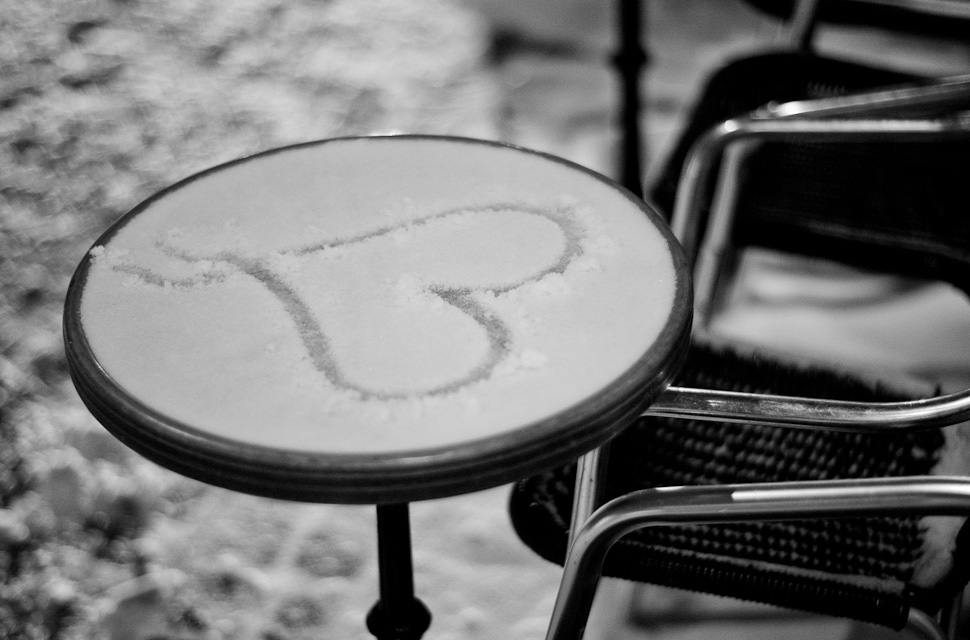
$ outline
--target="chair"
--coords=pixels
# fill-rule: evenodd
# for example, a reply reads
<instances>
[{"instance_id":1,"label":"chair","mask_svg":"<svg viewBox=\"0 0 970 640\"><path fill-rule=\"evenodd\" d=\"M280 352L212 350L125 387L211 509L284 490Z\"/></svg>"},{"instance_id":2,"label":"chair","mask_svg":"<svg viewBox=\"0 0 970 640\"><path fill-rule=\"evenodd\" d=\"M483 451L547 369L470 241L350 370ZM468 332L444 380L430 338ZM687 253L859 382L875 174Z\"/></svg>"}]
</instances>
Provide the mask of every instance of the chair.
<instances>
[{"instance_id":1,"label":"chair","mask_svg":"<svg viewBox=\"0 0 970 640\"><path fill-rule=\"evenodd\" d=\"M948 281L963 291L970 291L966 257L970 255L970 219L963 215L964 196L960 175L970 159L968 136L970 100L970 75L905 85L846 97L771 105L747 116L728 120L700 136L686 164L672 224L695 267L695 322L700 331L706 331L716 307L718 286L728 278L739 247L757 246L835 260L866 269L901 272L907 277ZM719 192L704 191L717 171ZM704 193L710 194L710 207L704 202Z\"/></svg>"},{"instance_id":2,"label":"chair","mask_svg":"<svg viewBox=\"0 0 970 640\"><path fill-rule=\"evenodd\" d=\"M768 14L788 20L794 27L793 31L802 33L806 41L811 39L811 30L819 23L861 26L866 27L873 25L896 32L930 34L941 37L964 38L970 35L970 6L962 0L843 0L822 2L798 0L745 0L751 5Z\"/></svg>"},{"instance_id":3,"label":"chair","mask_svg":"<svg viewBox=\"0 0 970 640\"><path fill-rule=\"evenodd\" d=\"M868 269L889 266L901 256L919 259L919 250L907 252L901 244L924 241L906 237L915 217L924 216L951 226L947 232L938 227L932 233L966 238L966 226L958 214L962 209L961 168L970 157L970 148L960 137L960 110L970 107L965 78L929 78L817 54L811 38L819 21L858 24L867 16L871 23L916 34L961 37L970 31L970 3L945 0L914 2L907 0L788 0L751 0L750 4L781 15L792 12L786 49L737 59L715 72L698 100L688 126L650 193L653 199L672 216L675 229L692 259L698 259L695 329L707 333L726 281L732 279L741 247L765 246L793 253L830 258ZM938 280L939 268L951 270L951 277L963 278L961 265L937 253L905 275ZM860 254L841 237L855 226L871 236ZM708 145L733 149L722 157L737 166L721 168L722 154L714 148L687 159L691 151ZM778 128L775 132L728 131L732 126L749 127ZM899 237L901 245L886 253L879 249ZM689 210L674 211L674 195L685 194L677 206ZM802 123L780 123L778 118L799 118ZM735 137L746 137L747 143L734 144ZM715 219L707 219L714 207L719 207ZM714 183L721 185L722 193L713 194ZM864 222L855 220L871 213L873 217ZM722 169L729 179L717 180Z\"/></svg>"},{"instance_id":4,"label":"chair","mask_svg":"<svg viewBox=\"0 0 970 640\"><path fill-rule=\"evenodd\" d=\"M907 405L913 391L878 384L825 367L759 356L733 346L696 340L678 379L644 416L614 440L607 453L517 483L509 509L518 535L541 555L567 568L548 638L579 637L600 572L614 576L747 599L870 622L897 629L907 625L932 638L954 632L960 616L950 606L969 577L964 531L951 520L917 520L918 515L970 515L970 479L935 475L968 471L950 463L962 454L957 427L936 428L966 419L968 392ZM691 258L698 258L698 317L703 326L721 259L728 249L750 241L810 253L822 247L825 257L947 281L970 294L967 216L943 206L938 218L908 214L895 217L837 215L831 224L822 205L805 217L792 215L815 190L786 199L790 175L805 183L815 166L798 173L798 148L790 143L810 135L812 152L838 144L849 157L869 144L899 145L901 139L955 152L970 139L970 122L958 114L967 99L968 79L945 81L905 78L890 71L872 86L903 79L919 86L776 106L724 123L699 139L678 185L673 225ZM755 216L745 204L762 196L757 188L773 187L773 199L785 203ZM953 562L934 564L924 553L954 546ZM950 408L920 426L935 411L909 411L927 402ZM863 407L859 402L888 402L882 419ZM947 523L945 531L921 528L926 522ZM848 403L815 403L803 397L837 399ZM852 181L842 193L868 190ZM899 178L887 183L891 188L911 184ZM774 226L753 230L751 221ZM771 178L760 179L759 172L771 169ZM886 120L887 113L906 117Z\"/></svg>"},{"instance_id":5,"label":"chair","mask_svg":"<svg viewBox=\"0 0 970 640\"><path fill-rule=\"evenodd\" d=\"M759 523L749 520L781 513L770 514L745 513L738 524L658 527L639 530L618 541L605 558L605 575L733 597L901 628L907 624L914 603L933 614L948 603L967 579L966 567L954 567L930 586L913 583L924 540L919 533L919 522L913 517ZM610 443L604 484L606 505L573 532L574 545L592 544L592 553L603 553L603 527L615 527L628 517L642 516L645 524L689 522L684 514L699 500L712 510L693 514L699 523L725 519L721 511L736 506L730 485L753 482L797 484L747 486L753 491L821 490L834 478L927 477L941 457L953 456L955 431L929 430L884 434L788 429L747 422L730 423L662 416L676 413L662 396L654 414L643 417ZM827 369L761 358L721 345L693 344L675 387L799 395L859 401L894 401L908 397L904 392ZM544 558L564 564L569 534L574 527L575 464L524 480L513 489L509 509L519 537ZM563 594L596 583L588 575L563 584ZM580 618L583 606L573 596L557 609ZM855 517L872 508L865 499L845 503ZM810 502L797 505L801 518L822 516ZM574 575L586 575L588 558L579 553ZM862 481L848 486L862 494L868 491ZM883 502L881 516L893 511ZM654 488L700 485L686 489ZM576 620L558 622L568 628ZM963 491L970 481L960 479Z\"/></svg>"},{"instance_id":6,"label":"chair","mask_svg":"<svg viewBox=\"0 0 970 640\"><path fill-rule=\"evenodd\" d=\"M786 29L779 43L760 53L744 55L725 64L709 77L695 102L687 124L649 190L649 196L660 209L670 215L686 157L695 140L711 127L730 118L743 115L770 102L820 99L926 79L916 74L891 67L875 66L839 56L827 55L817 52L814 40L819 23L875 26L883 30L929 38L942 38L965 43L970 32L970 4L960 0L744 0L750 5L770 15L786 19Z\"/></svg>"}]
</instances>

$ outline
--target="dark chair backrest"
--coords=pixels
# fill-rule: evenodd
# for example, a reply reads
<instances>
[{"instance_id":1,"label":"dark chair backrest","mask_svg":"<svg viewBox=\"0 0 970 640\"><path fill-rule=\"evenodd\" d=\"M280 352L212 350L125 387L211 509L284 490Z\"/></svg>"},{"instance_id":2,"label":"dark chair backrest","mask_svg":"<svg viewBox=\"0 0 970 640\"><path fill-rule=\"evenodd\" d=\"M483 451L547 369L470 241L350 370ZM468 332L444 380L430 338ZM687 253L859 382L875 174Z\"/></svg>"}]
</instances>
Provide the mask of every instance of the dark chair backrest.
<instances>
[{"instance_id":1,"label":"dark chair backrest","mask_svg":"<svg viewBox=\"0 0 970 640\"><path fill-rule=\"evenodd\" d=\"M814 20L819 23L880 28L896 32L933 37L956 38L970 38L970 4L962 0L821 0ZM750 5L765 13L787 20L792 18L797 8L798 0L744 0Z\"/></svg>"},{"instance_id":2,"label":"dark chair backrest","mask_svg":"<svg viewBox=\"0 0 970 640\"><path fill-rule=\"evenodd\" d=\"M778 51L743 57L728 63L711 76L694 105L686 126L650 190L650 197L669 218L672 212L684 162L692 146L703 133L720 122L749 113L767 103L827 98L890 85L921 80L913 75L851 62L791 51Z\"/></svg>"}]
</instances>

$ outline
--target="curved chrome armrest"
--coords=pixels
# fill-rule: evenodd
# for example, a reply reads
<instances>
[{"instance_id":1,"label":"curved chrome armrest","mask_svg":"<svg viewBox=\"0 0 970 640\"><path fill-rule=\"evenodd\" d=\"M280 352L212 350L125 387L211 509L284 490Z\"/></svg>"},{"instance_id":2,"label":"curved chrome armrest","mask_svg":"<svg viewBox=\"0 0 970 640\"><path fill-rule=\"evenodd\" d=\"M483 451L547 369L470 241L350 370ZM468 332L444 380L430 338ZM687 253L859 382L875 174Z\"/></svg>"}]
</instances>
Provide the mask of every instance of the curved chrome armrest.
<instances>
[{"instance_id":1,"label":"curved chrome armrest","mask_svg":"<svg viewBox=\"0 0 970 640\"><path fill-rule=\"evenodd\" d=\"M856 0L870 4L901 8L937 16L965 19L970 19L970 5L962 0Z\"/></svg>"},{"instance_id":2,"label":"curved chrome armrest","mask_svg":"<svg viewBox=\"0 0 970 640\"><path fill-rule=\"evenodd\" d=\"M772 426L879 433L924 430L943 427L970 420L970 389L942 396L911 401L874 403L851 401L843 401L676 387L668 387L642 415L730 422L741 422Z\"/></svg>"},{"instance_id":3,"label":"curved chrome armrest","mask_svg":"<svg viewBox=\"0 0 970 640\"><path fill-rule=\"evenodd\" d=\"M943 79L928 86L908 86L836 98L771 105L754 114L720 123L697 140L685 163L671 223L675 235L681 243L693 272L695 291L694 326L703 333L709 320L717 281L723 270L722 260L730 243L734 207L713 202L703 239L700 230L707 189L716 167L723 164L728 175L720 177L718 196L730 201L736 172L748 152L760 142L794 141L807 142L861 142L883 140L927 142L970 138L970 111L957 111L948 117L915 119L871 117L930 105L970 108L970 75ZM669 388L648 410L646 414L822 429L846 429L873 432L937 428L970 419L970 390L936 398L898 403L858 403L679 388Z\"/></svg>"},{"instance_id":4,"label":"curved chrome armrest","mask_svg":"<svg viewBox=\"0 0 970 640\"><path fill-rule=\"evenodd\" d=\"M728 147L737 143L772 141L867 141L883 139L890 135L895 140L932 141L970 134L970 114L958 110L970 108L970 75L961 75L937 80L927 85L903 86L824 99L796 101L769 105L744 117L733 118L711 128L697 140L686 158L671 220L672 231L684 247L689 263L693 265L698 253L700 211L704 204L705 189L721 156ZM929 106L951 109L956 115L944 118L890 118L886 115Z\"/></svg>"},{"instance_id":5,"label":"curved chrome armrest","mask_svg":"<svg viewBox=\"0 0 970 640\"><path fill-rule=\"evenodd\" d=\"M700 250L699 227L705 202L705 189L722 155L730 145L751 142L793 141L848 141L863 142L884 139L890 134L895 141L937 141L970 136L970 113L964 112L953 117L929 120L919 119L889 119L819 120L803 117L763 119L750 116L726 121L712 128L697 140L686 160L671 219L671 228L683 247L689 264L696 264Z\"/></svg>"},{"instance_id":6,"label":"curved chrome armrest","mask_svg":"<svg viewBox=\"0 0 970 640\"><path fill-rule=\"evenodd\" d=\"M970 479L938 477L903 478L657 488L640 490L618 497L598 509L585 523L575 536L565 561L563 577L546 640L564 640L582 637L607 552L617 540L628 533L647 526L780 520L814 517L857 517L861 515L965 515L970 514Z\"/></svg>"},{"instance_id":7,"label":"curved chrome armrest","mask_svg":"<svg viewBox=\"0 0 970 640\"><path fill-rule=\"evenodd\" d=\"M895 402L859 402L690 388L670 386L660 394L642 416L664 417L753 424L780 427L872 433L896 433L934 429L970 420L970 389L932 398ZM588 453L578 461L572 517L569 532L570 545L574 541L580 529L601 502L608 446Z\"/></svg>"}]
</instances>

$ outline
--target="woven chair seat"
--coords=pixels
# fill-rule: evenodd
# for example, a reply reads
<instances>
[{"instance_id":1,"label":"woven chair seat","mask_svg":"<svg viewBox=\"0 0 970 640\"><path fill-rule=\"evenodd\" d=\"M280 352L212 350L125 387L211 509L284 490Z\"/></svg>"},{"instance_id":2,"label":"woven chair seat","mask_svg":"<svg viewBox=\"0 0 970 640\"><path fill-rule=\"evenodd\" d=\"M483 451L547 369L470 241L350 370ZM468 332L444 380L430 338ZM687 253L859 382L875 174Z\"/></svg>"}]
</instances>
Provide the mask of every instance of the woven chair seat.
<instances>
[{"instance_id":1,"label":"woven chair seat","mask_svg":"<svg viewBox=\"0 0 970 640\"><path fill-rule=\"evenodd\" d=\"M963 583L949 567L930 585L919 575L938 540L931 540L924 520L913 518L859 518L720 525L662 526L642 529L620 540L609 552L603 575L738 598L902 628L910 605L932 612ZM947 443L939 430L905 434L875 435L643 417L611 443L605 492L607 499L646 487L899 476L931 474ZM727 349L693 344L676 385L692 387L866 401L889 401L907 399L899 392L821 368L788 365L739 354ZM520 538L543 558L563 564L572 506L575 465L569 465L522 481L514 487L510 502L512 521Z\"/></svg>"}]
</instances>

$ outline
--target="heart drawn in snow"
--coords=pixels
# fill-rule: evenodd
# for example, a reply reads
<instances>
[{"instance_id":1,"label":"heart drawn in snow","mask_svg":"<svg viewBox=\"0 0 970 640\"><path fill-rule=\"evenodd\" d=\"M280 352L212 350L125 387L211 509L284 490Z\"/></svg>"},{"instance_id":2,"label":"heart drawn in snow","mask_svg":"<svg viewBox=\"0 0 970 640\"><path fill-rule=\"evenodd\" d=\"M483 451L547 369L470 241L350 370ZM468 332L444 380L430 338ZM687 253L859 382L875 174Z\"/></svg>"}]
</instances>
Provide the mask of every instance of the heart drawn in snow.
<instances>
[{"instance_id":1,"label":"heart drawn in snow","mask_svg":"<svg viewBox=\"0 0 970 640\"><path fill-rule=\"evenodd\" d=\"M275 298L289 316L313 365L336 388L353 392L363 399L390 399L451 393L489 376L511 352L511 330L507 322L489 308L488 300L553 274L562 274L570 264L583 255L583 228L573 206L543 207L513 203L495 204L457 208L348 237L327 240L293 249L271 252L256 253L225 249L204 251L186 249L169 240L159 241L157 246L170 257L190 263L206 263L214 266L188 278L169 278L127 260L112 262L113 270L133 275L149 285L177 289L186 287L217 286L232 272L244 274L260 284ZM281 259L295 261L340 248L343 260L353 260L354 253L369 243L391 239L394 233L419 231L481 216L511 216L543 224L556 235L559 251L518 269L497 264L499 275L485 285L481 274L486 270L496 271L495 261L501 261L503 247L480 247L483 251L471 259L483 262L470 270L477 276L463 278L467 265L454 265L462 256L449 255L434 266L434 275L418 274L421 293L438 305L443 304L461 313L480 327L486 337L487 347L483 356L463 373L444 382L418 390L399 391L373 388L351 379L335 354L333 341L291 279L274 266ZM386 242L392 254L398 243ZM481 260L486 255L499 256L490 260ZM520 242L514 244L529 249L529 244Z\"/></svg>"}]
</instances>

